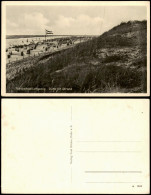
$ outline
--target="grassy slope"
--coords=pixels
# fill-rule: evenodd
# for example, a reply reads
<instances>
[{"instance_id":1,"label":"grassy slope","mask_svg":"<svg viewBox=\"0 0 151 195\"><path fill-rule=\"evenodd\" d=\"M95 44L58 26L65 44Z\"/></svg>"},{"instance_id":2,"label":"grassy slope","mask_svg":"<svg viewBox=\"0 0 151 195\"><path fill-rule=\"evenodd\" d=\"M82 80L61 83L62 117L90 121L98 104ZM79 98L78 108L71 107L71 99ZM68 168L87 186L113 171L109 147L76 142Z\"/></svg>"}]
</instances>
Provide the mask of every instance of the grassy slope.
<instances>
[{"instance_id":1,"label":"grassy slope","mask_svg":"<svg viewBox=\"0 0 151 195\"><path fill-rule=\"evenodd\" d=\"M68 92L66 91L52 91L49 89L55 87L58 88L72 88L72 91L67 91L74 93L78 92L87 93L91 92L97 93L112 92L146 92L146 88L147 83L146 79L147 75L146 67L147 61L147 48L146 50L147 42L146 34L147 28L147 21L138 22L140 21L135 21L133 22L123 23L115 27L101 36L93 39L84 43L79 44L74 47L63 52L50 59L51 58L42 59L31 68L11 80L7 81L7 92L26 92L24 91L18 91L15 87L29 88L46 88L46 92ZM37 92L35 91L25 91L28 92Z\"/></svg>"}]
</instances>

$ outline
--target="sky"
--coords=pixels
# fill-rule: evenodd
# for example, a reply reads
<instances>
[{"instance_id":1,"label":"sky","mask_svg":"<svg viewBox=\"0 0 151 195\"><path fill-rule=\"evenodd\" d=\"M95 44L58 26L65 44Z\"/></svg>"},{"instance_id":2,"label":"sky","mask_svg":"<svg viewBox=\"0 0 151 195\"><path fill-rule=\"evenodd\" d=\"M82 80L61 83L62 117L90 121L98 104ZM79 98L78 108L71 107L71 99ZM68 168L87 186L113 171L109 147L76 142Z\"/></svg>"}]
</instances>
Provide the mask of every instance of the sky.
<instances>
[{"instance_id":1,"label":"sky","mask_svg":"<svg viewBox=\"0 0 151 195\"><path fill-rule=\"evenodd\" d=\"M44 35L45 29L53 31L54 35L99 35L117 25L122 22L126 22L130 20L142 20L147 19L147 13L146 15L147 10L145 6L40 6L42 5L37 6L29 5L31 6L21 5L6 5L6 35Z\"/></svg>"}]
</instances>

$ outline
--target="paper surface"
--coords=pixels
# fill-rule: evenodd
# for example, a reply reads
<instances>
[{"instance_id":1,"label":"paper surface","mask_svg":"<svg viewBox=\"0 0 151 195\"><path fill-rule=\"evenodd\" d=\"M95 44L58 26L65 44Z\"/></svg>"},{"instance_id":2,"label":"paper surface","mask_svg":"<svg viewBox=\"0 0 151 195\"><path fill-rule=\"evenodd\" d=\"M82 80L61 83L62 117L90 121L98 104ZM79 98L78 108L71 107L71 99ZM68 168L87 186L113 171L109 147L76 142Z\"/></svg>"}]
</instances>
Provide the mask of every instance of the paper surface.
<instances>
[{"instance_id":1,"label":"paper surface","mask_svg":"<svg viewBox=\"0 0 151 195\"><path fill-rule=\"evenodd\" d=\"M2 99L2 193L83 193L130 194L136 194L149 193L149 100L133 99L107 99L61 99Z\"/></svg>"}]
</instances>

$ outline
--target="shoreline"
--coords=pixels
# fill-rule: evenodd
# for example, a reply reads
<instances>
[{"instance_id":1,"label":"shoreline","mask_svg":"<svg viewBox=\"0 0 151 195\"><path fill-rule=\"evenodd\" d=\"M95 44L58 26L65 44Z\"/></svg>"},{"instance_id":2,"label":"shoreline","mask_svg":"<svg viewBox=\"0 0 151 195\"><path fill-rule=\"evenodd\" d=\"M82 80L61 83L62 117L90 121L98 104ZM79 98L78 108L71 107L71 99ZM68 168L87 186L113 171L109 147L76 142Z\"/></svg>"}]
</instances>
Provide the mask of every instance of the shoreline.
<instances>
[{"instance_id":1,"label":"shoreline","mask_svg":"<svg viewBox=\"0 0 151 195\"><path fill-rule=\"evenodd\" d=\"M15 39L26 38L41 37L45 37L45 35L6 35L6 39ZM63 37L67 37L68 36L68 37L72 36L72 37L76 36L77 37L81 37L82 36L87 37L92 36L90 37L94 36L95 37L100 35L50 35L52 36L46 36L49 37L57 37L55 36Z\"/></svg>"}]
</instances>

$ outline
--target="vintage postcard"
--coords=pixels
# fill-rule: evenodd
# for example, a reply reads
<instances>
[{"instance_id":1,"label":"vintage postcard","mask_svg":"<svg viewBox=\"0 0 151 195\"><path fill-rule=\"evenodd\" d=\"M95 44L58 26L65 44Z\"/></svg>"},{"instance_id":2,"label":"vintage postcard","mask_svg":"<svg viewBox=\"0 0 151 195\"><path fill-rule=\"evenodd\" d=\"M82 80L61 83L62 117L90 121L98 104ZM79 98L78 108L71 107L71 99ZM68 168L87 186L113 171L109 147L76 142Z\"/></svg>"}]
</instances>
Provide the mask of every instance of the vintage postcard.
<instances>
[{"instance_id":1,"label":"vintage postcard","mask_svg":"<svg viewBox=\"0 0 151 195\"><path fill-rule=\"evenodd\" d=\"M75 194L80 193L85 194L149 194L150 189L149 152L149 100L145 99L78 99L2 99L2 152L2 193L14 193L27 194L32 193L47 194L54 193L65 194L63 193Z\"/></svg>"},{"instance_id":2,"label":"vintage postcard","mask_svg":"<svg viewBox=\"0 0 151 195\"><path fill-rule=\"evenodd\" d=\"M45 1L13 1L2 2L2 92L2 96L148 96L150 93L150 33L150 1L108 1L110 2L98 1L64 1Z\"/></svg>"}]
</instances>

